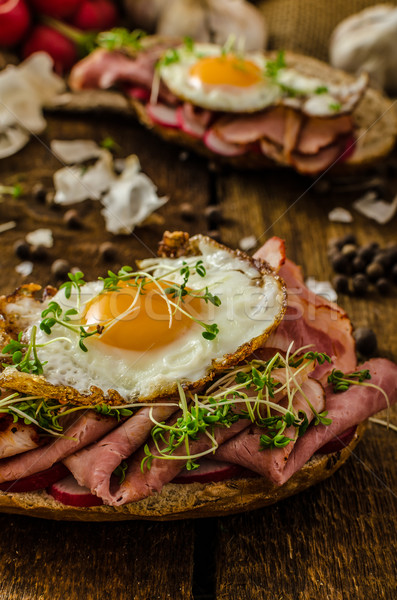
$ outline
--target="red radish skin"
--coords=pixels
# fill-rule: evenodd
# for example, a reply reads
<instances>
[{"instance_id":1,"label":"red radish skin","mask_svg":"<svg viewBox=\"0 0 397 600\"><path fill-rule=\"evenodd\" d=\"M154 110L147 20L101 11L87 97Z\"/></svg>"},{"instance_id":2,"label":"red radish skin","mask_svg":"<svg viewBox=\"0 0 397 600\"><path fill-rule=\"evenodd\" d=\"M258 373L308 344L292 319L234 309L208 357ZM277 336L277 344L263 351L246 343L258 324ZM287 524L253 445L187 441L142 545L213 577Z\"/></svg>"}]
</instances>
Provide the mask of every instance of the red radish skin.
<instances>
[{"instance_id":1,"label":"red radish skin","mask_svg":"<svg viewBox=\"0 0 397 600\"><path fill-rule=\"evenodd\" d=\"M155 104L148 104L146 108L149 116L153 122L162 126L173 128L179 128L177 116L177 110L160 103Z\"/></svg>"},{"instance_id":2,"label":"red radish skin","mask_svg":"<svg viewBox=\"0 0 397 600\"><path fill-rule=\"evenodd\" d=\"M29 0L29 3L37 13L59 19L70 17L78 8L82 1L83 0Z\"/></svg>"},{"instance_id":3,"label":"red radish skin","mask_svg":"<svg viewBox=\"0 0 397 600\"><path fill-rule=\"evenodd\" d=\"M181 484L198 482L202 483L217 482L227 479L240 476L245 470L238 465L207 459L201 459L199 468L190 471L184 470L174 479L172 483L179 483Z\"/></svg>"},{"instance_id":4,"label":"red radish skin","mask_svg":"<svg viewBox=\"0 0 397 600\"><path fill-rule=\"evenodd\" d=\"M80 486L72 475L69 476L54 484L49 487L48 491L55 499L63 504L71 506L82 507L98 506L103 504L102 500L98 497L92 494L88 488Z\"/></svg>"},{"instance_id":5,"label":"red radish skin","mask_svg":"<svg viewBox=\"0 0 397 600\"><path fill-rule=\"evenodd\" d=\"M45 470L15 481L0 483L0 491L7 492L28 492L47 488L49 486L64 478L68 475L69 471L63 463L56 463L55 465Z\"/></svg>"},{"instance_id":6,"label":"red radish skin","mask_svg":"<svg viewBox=\"0 0 397 600\"><path fill-rule=\"evenodd\" d=\"M317 452L321 454L328 454L336 452L341 450L347 446L351 441L356 431L356 426L352 426L344 432L339 435L328 442L321 448Z\"/></svg>"},{"instance_id":7,"label":"red radish skin","mask_svg":"<svg viewBox=\"0 0 397 600\"><path fill-rule=\"evenodd\" d=\"M186 113L186 105L184 104L177 108L177 119L179 126L181 130L195 138L202 139L206 131L210 117L209 115L207 119L203 118L201 123L200 120L189 119L189 117Z\"/></svg>"},{"instance_id":8,"label":"red radish skin","mask_svg":"<svg viewBox=\"0 0 397 600\"><path fill-rule=\"evenodd\" d=\"M42 51L46 52L53 58L55 71L61 74L71 69L77 60L77 51L74 43L59 32L49 26L43 25L38 25L33 30L23 48L22 53L25 58L37 51Z\"/></svg>"},{"instance_id":9,"label":"red radish skin","mask_svg":"<svg viewBox=\"0 0 397 600\"><path fill-rule=\"evenodd\" d=\"M98 31L112 28L117 24L118 18L118 13L115 4L107 0L83 0L75 13L70 20L71 24L81 30L98 30Z\"/></svg>"},{"instance_id":10,"label":"red radish skin","mask_svg":"<svg viewBox=\"0 0 397 600\"><path fill-rule=\"evenodd\" d=\"M150 92L147 88L135 86L131 86L131 87L126 86L125 88L125 92L131 97L144 103L148 102L150 98Z\"/></svg>"},{"instance_id":11,"label":"red radish skin","mask_svg":"<svg viewBox=\"0 0 397 600\"><path fill-rule=\"evenodd\" d=\"M5 47L11 47L17 45L22 41L30 26L31 20L28 8L24 0L0 0L0 46Z\"/></svg>"},{"instance_id":12,"label":"red radish skin","mask_svg":"<svg viewBox=\"0 0 397 600\"><path fill-rule=\"evenodd\" d=\"M242 145L232 144L226 142L220 138L217 134L214 129L210 129L205 133L204 138L204 142L207 147L213 152L220 155L225 156L237 156L245 154L247 150L246 146Z\"/></svg>"}]
</instances>

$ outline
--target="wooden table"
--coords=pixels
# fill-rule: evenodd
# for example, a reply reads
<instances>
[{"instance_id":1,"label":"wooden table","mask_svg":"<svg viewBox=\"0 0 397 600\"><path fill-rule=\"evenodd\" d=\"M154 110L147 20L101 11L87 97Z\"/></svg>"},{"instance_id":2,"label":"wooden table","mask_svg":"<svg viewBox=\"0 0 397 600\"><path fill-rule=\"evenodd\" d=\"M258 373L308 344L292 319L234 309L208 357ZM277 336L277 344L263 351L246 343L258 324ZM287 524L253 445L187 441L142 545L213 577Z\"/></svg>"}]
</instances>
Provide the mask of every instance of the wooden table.
<instances>
[{"instance_id":1,"label":"wooden table","mask_svg":"<svg viewBox=\"0 0 397 600\"><path fill-rule=\"evenodd\" d=\"M396 434L371 423L363 441L347 464L329 480L297 496L262 510L218 519L172 522L76 523L47 521L9 515L0 516L1 531L0 594L1 600L117 600L193 599L349 600L395 599L397 595L397 510ZM361 242L376 240L383 244L394 240L397 220L383 227L356 214L352 225L330 224L328 210L339 205L349 206L352 194L319 194L310 189L312 182L287 171L256 173L212 169L205 160L181 154L180 149L166 145L130 120L107 115L96 116L49 116L47 132L15 156L1 162L1 184L21 182L25 192L20 199L4 198L0 205L0 223L15 219L18 228L0 235L0 283L2 292L9 292L24 281L14 270L19 261L13 251L13 243L35 228L50 227L56 240L47 260L36 262L29 281L57 284L50 276L50 263L56 258L67 258L72 266L79 266L89 279L155 251L163 229L183 229L195 234L216 228L203 212L210 203L221 207L225 221L217 227L224 242L236 248L241 238L254 234L259 244L274 233L287 241L288 256L303 266L305 273L321 280L332 277L326 254L327 239L353 231ZM77 206L84 226L78 232L66 228L61 217L66 210L45 205L33 197L31 190L37 181L52 189L52 173L60 166L48 150L49 139L65 139L88 138L99 141L110 135L120 146L120 157L136 151L140 158L143 170L171 200L159 211L152 224L135 230L129 237L107 235L97 203L89 201ZM397 360L396 287L389 298L373 293L362 299L340 296L340 303L349 311L355 326L368 325L378 333L379 354ZM117 264L106 264L98 255L98 244L109 239L118 245ZM179 206L185 201L194 205L196 218L192 221L183 220Z\"/></svg>"}]
</instances>

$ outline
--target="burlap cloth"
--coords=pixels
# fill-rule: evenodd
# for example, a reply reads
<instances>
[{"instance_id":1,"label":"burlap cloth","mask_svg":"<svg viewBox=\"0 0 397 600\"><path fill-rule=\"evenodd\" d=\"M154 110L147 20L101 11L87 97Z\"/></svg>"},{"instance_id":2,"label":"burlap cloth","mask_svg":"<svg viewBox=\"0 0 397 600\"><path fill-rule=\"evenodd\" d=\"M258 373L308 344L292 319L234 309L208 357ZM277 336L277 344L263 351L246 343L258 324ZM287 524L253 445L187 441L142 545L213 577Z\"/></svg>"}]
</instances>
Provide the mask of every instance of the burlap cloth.
<instances>
[{"instance_id":1,"label":"burlap cloth","mask_svg":"<svg viewBox=\"0 0 397 600\"><path fill-rule=\"evenodd\" d=\"M265 16L269 29L269 49L287 49L313 56L322 60L328 60L328 51L330 35L337 24L351 14L358 12L367 7L381 3L368 0L265 0L256 3ZM397 0L391 0L386 4L397 5Z\"/></svg>"}]
</instances>

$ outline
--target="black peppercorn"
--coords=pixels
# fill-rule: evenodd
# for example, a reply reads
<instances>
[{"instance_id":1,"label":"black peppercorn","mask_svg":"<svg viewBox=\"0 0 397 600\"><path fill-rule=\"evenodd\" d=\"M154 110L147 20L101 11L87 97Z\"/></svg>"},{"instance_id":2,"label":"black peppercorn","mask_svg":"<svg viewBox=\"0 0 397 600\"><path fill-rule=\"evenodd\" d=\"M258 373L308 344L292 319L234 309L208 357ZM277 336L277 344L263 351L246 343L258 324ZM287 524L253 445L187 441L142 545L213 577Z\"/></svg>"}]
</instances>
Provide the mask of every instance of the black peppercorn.
<instances>
[{"instance_id":1,"label":"black peppercorn","mask_svg":"<svg viewBox=\"0 0 397 600\"><path fill-rule=\"evenodd\" d=\"M30 247L28 243L24 240L17 240L14 244L13 249L16 256L21 259L24 260L28 259L30 256Z\"/></svg>"},{"instance_id":2,"label":"black peppercorn","mask_svg":"<svg viewBox=\"0 0 397 600\"><path fill-rule=\"evenodd\" d=\"M104 261L112 261L116 259L117 255L117 249L116 247L113 243L109 242L103 242L99 247L99 253L101 257Z\"/></svg>"},{"instance_id":3,"label":"black peppercorn","mask_svg":"<svg viewBox=\"0 0 397 600\"><path fill-rule=\"evenodd\" d=\"M335 289L337 293L345 294L348 293L349 289L349 279L344 275L336 275L333 279L332 281L332 285L334 289Z\"/></svg>"},{"instance_id":4,"label":"black peppercorn","mask_svg":"<svg viewBox=\"0 0 397 600\"><path fill-rule=\"evenodd\" d=\"M180 213L182 218L187 221L193 221L196 219L196 215L195 210L192 204L188 203L182 203L180 206Z\"/></svg>"},{"instance_id":5,"label":"black peppercorn","mask_svg":"<svg viewBox=\"0 0 397 600\"><path fill-rule=\"evenodd\" d=\"M357 295L361 296L366 294L368 287L368 280L366 276L360 273L354 276L352 280L352 286L353 292Z\"/></svg>"},{"instance_id":6,"label":"black peppercorn","mask_svg":"<svg viewBox=\"0 0 397 600\"><path fill-rule=\"evenodd\" d=\"M349 260L347 256L342 254L340 252L336 254L335 253L331 261L332 266L334 270L338 273L344 274L348 273L349 269Z\"/></svg>"},{"instance_id":7,"label":"black peppercorn","mask_svg":"<svg viewBox=\"0 0 397 600\"><path fill-rule=\"evenodd\" d=\"M356 343L356 348L359 354L365 357L371 356L375 353L377 346L377 339L375 334L372 329L363 327L358 329L354 332L354 336Z\"/></svg>"},{"instance_id":8,"label":"black peppercorn","mask_svg":"<svg viewBox=\"0 0 397 600\"><path fill-rule=\"evenodd\" d=\"M385 278L381 278L377 280L376 284L376 288L380 294L385 295L387 295L390 291L390 282Z\"/></svg>"},{"instance_id":9,"label":"black peppercorn","mask_svg":"<svg viewBox=\"0 0 397 600\"><path fill-rule=\"evenodd\" d=\"M78 213L75 209L70 209L63 215L63 219L66 225L69 229L78 229L80 228L82 224Z\"/></svg>"},{"instance_id":10,"label":"black peppercorn","mask_svg":"<svg viewBox=\"0 0 397 600\"><path fill-rule=\"evenodd\" d=\"M377 262L373 262L368 265L366 269L366 273L370 281L373 282L377 281L379 279L384 276L384 269L381 263Z\"/></svg>"},{"instance_id":11,"label":"black peppercorn","mask_svg":"<svg viewBox=\"0 0 397 600\"><path fill-rule=\"evenodd\" d=\"M66 279L70 270L70 266L69 262L63 259L57 259L52 263L51 268L51 272L53 276L57 279Z\"/></svg>"}]
</instances>

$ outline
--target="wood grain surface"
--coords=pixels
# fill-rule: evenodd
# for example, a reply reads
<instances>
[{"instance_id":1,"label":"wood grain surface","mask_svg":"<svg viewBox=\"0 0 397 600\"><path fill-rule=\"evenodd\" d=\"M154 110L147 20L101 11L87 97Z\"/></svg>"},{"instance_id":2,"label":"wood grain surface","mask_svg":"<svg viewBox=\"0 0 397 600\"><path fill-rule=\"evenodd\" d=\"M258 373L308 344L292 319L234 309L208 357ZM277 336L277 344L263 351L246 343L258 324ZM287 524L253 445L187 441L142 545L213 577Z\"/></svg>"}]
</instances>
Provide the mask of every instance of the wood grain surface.
<instances>
[{"instance_id":1,"label":"wood grain surface","mask_svg":"<svg viewBox=\"0 0 397 600\"><path fill-rule=\"evenodd\" d=\"M397 510L396 434L372 423L350 461L331 479L273 507L225 518L164 523L147 522L95 523L54 522L9 515L0 515L0 600L131 600L193 599L198 600L270 599L275 600L394 600L397 596ZM46 260L36 262L29 280L57 285L49 270L54 259L67 258L72 266L80 267L89 279L154 252L164 229L184 229L193 234L217 228L222 241L236 248L243 237L255 235L258 246L273 234L286 239L288 256L303 266L305 274L324 281L332 276L325 249L330 238L354 231L360 243L376 239L383 245L396 239L396 219L384 227L355 214L352 225L330 224L327 212L335 206L349 206L356 195L337 193L335 185L329 192L320 194L313 189L311 181L286 171L254 173L218 170L204 160L183 154L179 148L166 145L133 122L106 114L100 117L60 115L49 117L46 133L13 157L0 162L1 184L21 183L25 193L18 199L3 197L0 207L0 223L15 219L18 227L0 235L0 290L8 293L24 281L14 270L20 261L13 252L13 243L35 228L50 227L56 241ZM151 224L136 229L131 236L112 236L105 231L99 205L89 200L77 206L84 226L77 232L66 228L62 218L67 209L49 206L33 197L32 186L41 181L51 192L53 171L60 165L48 150L49 140L85 138L100 141L109 135L120 145L119 156L138 153L144 171L171 200L155 214ZM388 298L372 292L365 298L339 297L356 326L367 325L377 331L380 355L397 360L396 287ZM118 246L116 265L103 262L98 253L98 245L107 239ZM205 215L206 206L219 205L224 218L221 224ZM193 204L195 219L185 220L179 207L185 202ZM388 176L388 195L396 191L396 177Z\"/></svg>"}]
</instances>

